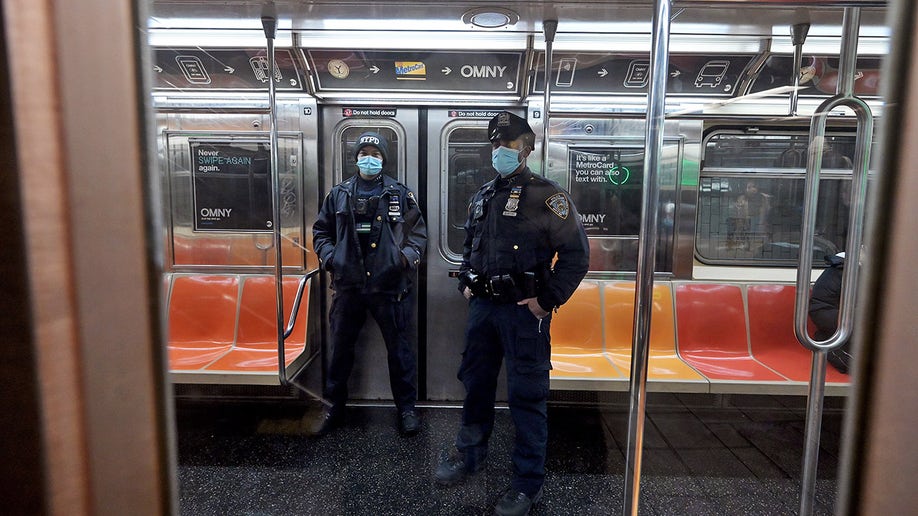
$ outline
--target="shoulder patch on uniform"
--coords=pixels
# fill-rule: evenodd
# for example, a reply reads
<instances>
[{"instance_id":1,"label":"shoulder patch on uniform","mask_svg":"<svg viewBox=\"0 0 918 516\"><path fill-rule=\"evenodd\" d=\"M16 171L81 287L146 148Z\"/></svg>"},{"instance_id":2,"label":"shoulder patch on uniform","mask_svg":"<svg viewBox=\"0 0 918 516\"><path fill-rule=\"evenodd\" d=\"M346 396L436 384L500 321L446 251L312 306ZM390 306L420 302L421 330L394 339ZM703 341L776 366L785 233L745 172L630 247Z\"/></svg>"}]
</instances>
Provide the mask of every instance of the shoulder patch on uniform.
<instances>
[{"instance_id":1,"label":"shoulder patch on uniform","mask_svg":"<svg viewBox=\"0 0 918 516\"><path fill-rule=\"evenodd\" d=\"M570 209L569 201L565 195L561 193L557 193L546 199L545 203L553 213L562 219L566 219L569 215Z\"/></svg>"}]
</instances>

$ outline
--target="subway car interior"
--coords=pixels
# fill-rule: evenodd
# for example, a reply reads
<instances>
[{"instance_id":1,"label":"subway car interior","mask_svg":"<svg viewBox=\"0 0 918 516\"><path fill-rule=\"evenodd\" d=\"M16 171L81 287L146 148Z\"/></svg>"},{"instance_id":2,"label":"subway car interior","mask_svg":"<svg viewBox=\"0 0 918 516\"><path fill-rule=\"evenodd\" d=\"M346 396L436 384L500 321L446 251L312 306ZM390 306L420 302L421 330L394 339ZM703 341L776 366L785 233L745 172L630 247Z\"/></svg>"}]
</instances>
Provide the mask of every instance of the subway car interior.
<instances>
[{"instance_id":1,"label":"subway car interior","mask_svg":"<svg viewBox=\"0 0 918 516\"><path fill-rule=\"evenodd\" d=\"M394 1L138 0L127 5L53 6L3 1L3 153L8 251L4 253L10 392L2 406L16 436L3 446L9 481L11 514L491 514L514 473L510 461L515 429L504 370L497 385L497 410L486 468L458 487L440 487L433 478L442 453L454 446L467 390L457 376L464 349L469 302L457 289L473 195L495 177L488 122L504 110L523 118L537 137L526 165L565 190L589 242L589 270L569 300L552 313L545 493L529 514L914 514L918 448L910 438L918 413L914 308L914 194L912 78L918 68L918 8L907 0L624 0L466 2ZM382 173L411 191L427 224L426 248L411 277L409 334L416 365L418 436L400 436L382 332L369 320L359 331L343 426L320 436L332 352L332 273L315 252L312 229L330 189L355 175L359 138L369 131L388 141ZM813 284L839 255L845 257L836 330L820 340L808 312Z\"/></svg>"}]
</instances>

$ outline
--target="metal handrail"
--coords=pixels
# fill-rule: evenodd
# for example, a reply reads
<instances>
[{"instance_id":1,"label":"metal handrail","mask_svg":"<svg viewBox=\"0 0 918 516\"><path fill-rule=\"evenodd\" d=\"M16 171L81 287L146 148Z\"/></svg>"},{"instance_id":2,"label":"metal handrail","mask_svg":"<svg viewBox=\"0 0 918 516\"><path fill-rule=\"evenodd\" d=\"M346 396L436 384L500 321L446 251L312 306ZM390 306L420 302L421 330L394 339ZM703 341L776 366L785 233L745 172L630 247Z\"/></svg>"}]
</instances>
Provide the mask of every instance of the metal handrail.
<instances>
[{"instance_id":1,"label":"metal handrail","mask_svg":"<svg viewBox=\"0 0 918 516\"><path fill-rule=\"evenodd\" d=\"M319 273L320 269L316 268L299 279L298 286L290 316L288 319L288 323L284 333L284 339L288 338L292 332L295 324L295 320L301 305L303 292L307 281Z\"/></svg>"},{"instance_id":2,"label":"metal handrail","mask_svg":"<svg viewBox=\"0 0 918 516\"><path fill-rule=\"evenodd\" d=\"M858 8L846 8L844 12L842 46L836 95L821 104L811 122L806 177L804 213L796 287L795 314L795 334L799 342L813 353L806 414L805 445L802 469L799 515L807 516L813 513L828 352L842 346L852 334L854 309L864 218L868 169L873 130L873 118L869 106L853 94L860 12ZM849 230L846 251L846 261L849 265L844 268L839 308L839 318L836 330L826 341L815 341L807 333L807 321L810 302L809 291L812 267L819 177L825 140L825 127L830 110L839 106L848 106L857 116L857 127L850 199Z\"/></svg>"},{"instance_id":3,"label":"metal handrail","mask_svg":"<svg viewBox=\"0 0 918 516\"><path fill-rule=\"evenodd\" d=\"M309 280L320 272L321 268L316 268L300 278L287 325L283 332L282 337L278 344L278 352L279 374L281 385L286 386L290 383L287 375L285 353L285 340L292 334L301 305L303 293L306 285Z\"/></svg>"},{"instance_id":4,"label":"metal handrail","mask_svg":"<svg viewBox=\"0 0 918 516\"><path fill-rule=\"evenodd\" d=\"M799 262L796 281L795 332L798 341L808 350L826 352L840 347L851 335L853 323L855 288L858 273L865 207L867 175L873 130L873 115L867 103L855 96L837 95L822 103L812 121L807 164L804 210ZM807 329L809 303L809 295L813 257L819 176L821 169L825 137L826 122L830 111L839 106L850 107L857 117L856 147L852 180L851 201L852 208L849 214L849 232L845 252L846 262L854 265L844 268L838 327L833 335L824 341L817 341L809 336Z\"/></svg>"}]
</instances>

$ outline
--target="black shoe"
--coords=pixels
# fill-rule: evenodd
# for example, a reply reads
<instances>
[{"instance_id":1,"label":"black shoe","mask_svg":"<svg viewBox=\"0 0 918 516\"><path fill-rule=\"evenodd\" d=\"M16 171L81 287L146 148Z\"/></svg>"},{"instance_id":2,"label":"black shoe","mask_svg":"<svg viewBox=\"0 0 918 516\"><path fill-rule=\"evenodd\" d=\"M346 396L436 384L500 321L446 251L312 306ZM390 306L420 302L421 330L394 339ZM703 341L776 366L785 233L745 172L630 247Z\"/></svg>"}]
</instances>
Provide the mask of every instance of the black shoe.
<instances>
[{"instance_id":1,"label":"black shoe","mask_svg":"<svg viewBox=\"0 0 918 516\"><path fill-rule=\"evenodd\" d=\"M473 464L469 464L465 457L465 454L457 450L452 453L445 450L440 455L438 465L435 472L435 479L437 484L443 486L452 486L464 481L467 477L480 471L484 466L484 460L480 460Z\"/></svg>"},{"instance_id":2,"label":"black shoe","mask_svg":"<svg viewBox=\"0 0 918 516\"><path fill-rule=\"evenodd\" d=\"M343 425L344 420L344 416L343 412L339 411L326 410L323 414L322 418L318 426L313 433L316 436L324 436Z\"/></svg>"},{"instance_id":3,"label":"black shoe","mask_svg":"<svg viewBox=\"0 0 918 516\"><path fill-rule=\"evenodd\" d=\"M420 418L414 410L409 409L400 413L398 425L399 433L403 436L414 436L420 431Z\"/></svg>"},{"instance_id":4,"label":"black shoe","mask_svg":"<svg viewBox=\"0 0 918 516\"><path fill-rule=\"evenodd\" d=\"M511 488L507 490L498 502L495 508L494 514L502 516L523 516L528 515L532 506L539 502L543 493L542 487L531 499L524 493L516 491Z\"/></svg>"}]
</instances>

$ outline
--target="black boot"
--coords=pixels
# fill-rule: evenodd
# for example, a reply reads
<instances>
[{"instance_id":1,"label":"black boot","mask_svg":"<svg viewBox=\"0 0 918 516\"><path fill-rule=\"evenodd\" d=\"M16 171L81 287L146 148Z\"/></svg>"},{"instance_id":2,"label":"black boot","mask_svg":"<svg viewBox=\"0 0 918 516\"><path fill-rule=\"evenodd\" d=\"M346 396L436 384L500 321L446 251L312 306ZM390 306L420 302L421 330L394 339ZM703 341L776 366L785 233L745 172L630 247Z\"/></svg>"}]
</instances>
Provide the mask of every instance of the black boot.
<instances>
[{"instance_id":1,"label":"black boot","mask_svg":"<svg viewBox=\"0 0 918 516\"><path fill-rule=\"evenodd\" d=\"M412 409L408 409L401 412L399 416L399 433L403 436L409 437L417 434L420 429L420 419L416 411Z\"/></svg>"},{"instance_id":2,"label":"black boot","mask_svg":"<svg viewBox=\"0 0 918 516\"><path fill-rule=\"evenodd\" d=\"M496 505L494 514L501 516L523 516L528 515L532 506L539 502L542 496L543 492L542 488L531 498L524 493L516 491L511 488L506 491Z\"/></svg>"},{"instance_id":3,"label":"black boot","mask_svg":"<svg viewBox=\"0 0 918 516\"><path fill-rule=\"evenodd\" d=\"M439 462L435 474L435 478L438 485L445 486L452 486L460 483L466 479L467 477L476 473L483 469L485 464L485 459L484 455L478 460L469 460L465 453L455 449L452 453L445 450L440 455Z\"/></svg>"},{"instance_id":4,"label":"black boot","mask_svg":"<svg viewBox=\"0 0 918 516\"><path fill-rule=\"evenodd\" d=\"M342 426L344 422L344 414L343 410L339 410L329 409L324 412L319 423L313 432L313 435L318 436L323 436Z\"/></svg>"}]
</instances>

